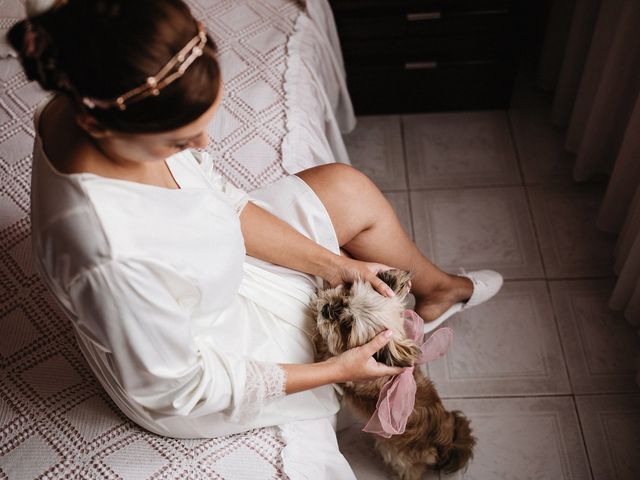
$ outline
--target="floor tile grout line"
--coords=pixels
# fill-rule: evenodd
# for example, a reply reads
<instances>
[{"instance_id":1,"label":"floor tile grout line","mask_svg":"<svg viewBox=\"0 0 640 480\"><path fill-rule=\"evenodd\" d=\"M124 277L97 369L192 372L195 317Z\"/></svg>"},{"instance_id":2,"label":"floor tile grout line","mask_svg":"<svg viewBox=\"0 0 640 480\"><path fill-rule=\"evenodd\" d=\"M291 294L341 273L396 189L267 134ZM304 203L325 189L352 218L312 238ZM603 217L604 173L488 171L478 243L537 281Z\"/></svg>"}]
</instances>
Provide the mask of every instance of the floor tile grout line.
<instances>
[{"instance_id":1,"label":"floor tile grout line","mask_svg":"<svg viewBox=\"0 0 640 480\"><path fill-rule=\"evenodd\" d=\"M463 185L453 186L431 187L422 187L408 188L407 190L410 192L429 192L469 190L479 190L519 188L526 188L526 185L518 184L485 184L483 185Z\"/></svg>"},{"instance_id":2,"label":"floor tile grout line","mask_svg":"<svg viewBox=\"0 0 640 480\"><path fill-rule=\"evenodd\" d=\"M441 400L488 400L492 399L496 400L515 399L545 398L551 398L564 397L569 398L574 395L570 393L534 393L530 394L523 394L501 395L474 396L470 395L452 397L440 395Z\"/></svg>"},{"instance_id":3,"label":"floor tile grout line","mask_svg":"<svg viewBox=\"0 0 640 480\"><path fill-rule=\"evenodd\" d=\"M545 277L541 276L527 277L504 277L504 282L542 282L585 281L612 280L616 278L614 275L604 275L600 276L596 275L584 275L586 276L564 277ZM489 267L481 267L485 269Z\"/></svg>"},{"instance_id":4,"label":"floor tile grout line","mask_svg":"<svg viewBox=\"0 0 640 480\"><path fill-rule=\"evenodd\" d=\"M390 188L378 187L382 192L387 193L407 192L408 193L414 192L418 193L423 192L436 192L449 191L472 190L506 189L513 188L533 189L534 187L551 189L565 187L574 188L577 184L566 182L564 183L556 182L554 183L546 183L526 184L522 185L516 184L496 184L474 185L445 186L441 187L428 187L406 188ZM603 182L582 182L578 185L585 188L603 186Z\"/></svg>"},{"instance_id":5,"label":"floor tile grout line","mask_svg":"<svg viewBox=\"0 0 640 480\"><path fill-rule=\"evenodd\" d=\"M509 134L514 150L522 184L522 185L526 185L526 180L522 158L520 152L520 148L515 135L511 113L512 107L506 110L507 120L507 126L509 130ZM520 78L527 78L521 66L519 74L520 73L522 74ZM514 88L515 91L515 85Z\"/></svg>"},{"instance_id":6,"label":"floor tile grout line","mask_svg":"<svg viewBox=\"0 0 640 480\"><path fill-rule=\"evenodd\" d=\"M591 280L595 280L616 279L615 275L606 275L591 275L556 277L530 277L532 278L525 277L505 278L505 281L522 281L533 280L553 282L562 281L570 281Z\"/></svg>"},{"instance_id":7,"label":"floor tile grout line","mask_svg":"<svg viewBox=\"0 0 640 480\"><path fill-rule=\"evenodd\" d=\"M568 356L566 351L565 346L560 329L558 316L557 314L556 305L553 299L551 288L549 281L545 281L545 285L547 292L548 297L551 307L552 314L558 340L560 344L561 349L564 362L565 371L571 392L575 395L575 391L569 366Z\"/></svg>"},{"instance_id":8,"label":"floor tile grout line","mask_svg":"<svg viewBox=\"0 0 640 480\"><path fill-rule=\"evenodd\" d=\"M575 413L578 421L578 425L581 437L585 455L587 458L589 467L589 471L592 479L596 479L595 478L593 470L592 459L588 448L586 436L584 430L581 416L578 408L575 393L572 397L572 401Z\"/></svg>"},{"instance_id":9,"label":"floor tile grout line","mask_svg":"<svg viewBox=\"0 0 640 480\"><path fill-rule=\"evenodd\" d=\"M411 231L411 238L414 243L416 242L414 215L414 211L412 203L411 194L409 188L409 169L406 149L405 140L405 133L403 116L398 114L398 118L400 130L400 136L402 151L402 158L404 167L406 191L407 198L408 200L409 216Z\"/></svg>"},{"instance_id":10,"label":"floor tile grout line","mask_svg":"<svg viewBox=\"0 0 640 480\"><path fill-rule=\"evenodd\" d=\"M525 200L527 204L529 215L533 228L533 233L535 237L536 244L544 275L545 279L548 279L549 275L545 258L543 254L541 242L541 237L539 229L539 221L537 221L533 210L532 203L529 190L527 187L523 187L524 191Z\"/></svg>"},{"instance_id":11,"label":"floor tile grout line","mask_svg":"<svg viewBox=\"0 0 640 480\"><path fill-rule=\"evenodd\" d=\"M432 191L455 190L480 189L514 188L522 188L525 186L521 184L509 183L498 184L492 183L493 184L486 183L488 184L469 185L471 184L457 185L448 186L428 187L422 187L408 188L409 192L428 192Z\"/></svg>"},{"instance_id":12,"label":"floor tile grout line","mask_svg":"<svg viewBox=\"0 0 640 480\"><path fill-rule=\"evenodd\" d=\"M640 399L640 389L633 391L620 391L622 390L603 392L596 392L578 393L574 393L574 397L597 397L616 396L620 396L627 397L632 396Z\"/></svg>"},{"instance_id":13,"label":"floor tile grout line","mask_svg":"<svg viewBox=\"0 0 640 480\"><path fill-rule=\"evenodd\" d=\"M539 228L539 221L537 221L533 211L529 188L524 186L524 193L532 224L538 252L545 280L545 287L550 305L557 338L561 348L564 367L567 380L572 393L574 393L574 388L571 377L565 345L561 334L556 307L553 301L549 279L549 275L542 249ZM515 135L512 120L510 115L508 115L508 126L515 149L518 164L521 170L523 183L525 180L523 163Z\"/></svg>"},{"instance_id":14,"label":"floor tile grout line","mask_svg":"<svg viewBox=\"0 0 640 480\"><path fill-rule=\"evenodd\" d=\"M569 181L565 180L532 182L528 183L481 183L475 184L465 183L458 185L407 187L406 189L394 188L380 188L384 191L400 191L405 190L411 192L437 191L450 190L473 189L486 189L509 188L519 187L523 188L540 187L544 188L565 187L575 187L578 185L581 187L590 187L604 186L607 184L605 181L593 179L579 182Z\"/></svg>"},{"instance_id":15,"label":"floor tile grout line","mask_svg":"<svg viewBox=\"0 0 640 480\"><path fill-rule=\"evenodd\" d=\"M635 397L640 398L640 391L624 391L616 390L618 391L585 393L574 393L570 392L558 393L529 393L507 394L483 395L473 394L457 396L452 396L440 395L440 398L444 400L480 400L493 399L497 400L504 399L546 398L563 397L603 397L612 396ZM437 382L434 382L437 388Z\"/></svg>"}]
</instances>

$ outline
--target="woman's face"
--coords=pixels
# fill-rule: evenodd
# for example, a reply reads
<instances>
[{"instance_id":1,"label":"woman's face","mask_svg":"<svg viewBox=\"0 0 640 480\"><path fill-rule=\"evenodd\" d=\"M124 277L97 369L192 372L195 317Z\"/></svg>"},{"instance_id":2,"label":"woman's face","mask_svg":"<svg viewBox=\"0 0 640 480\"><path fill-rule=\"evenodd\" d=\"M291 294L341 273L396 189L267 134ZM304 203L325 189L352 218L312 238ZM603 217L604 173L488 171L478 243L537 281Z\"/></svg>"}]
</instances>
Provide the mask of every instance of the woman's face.
<instances>
[{"instance_id":1,"label":"woman's face","mask_svg":"<svg viewBox=\"0 0 640 480\"><path fill-rule=\"evenodd\" d=\"M174 130L160 133L139 133L131 134L114 131L107 131L98 136L92 135L94 141L98 143L101 149L108 157L121 163L162 161L168 157L188 148L205 148L208 143L207 127L211 121L222 99L222 82L220 82L220 90L213 105L198 118L189 124Z\"/></svg>"}]
</instances>

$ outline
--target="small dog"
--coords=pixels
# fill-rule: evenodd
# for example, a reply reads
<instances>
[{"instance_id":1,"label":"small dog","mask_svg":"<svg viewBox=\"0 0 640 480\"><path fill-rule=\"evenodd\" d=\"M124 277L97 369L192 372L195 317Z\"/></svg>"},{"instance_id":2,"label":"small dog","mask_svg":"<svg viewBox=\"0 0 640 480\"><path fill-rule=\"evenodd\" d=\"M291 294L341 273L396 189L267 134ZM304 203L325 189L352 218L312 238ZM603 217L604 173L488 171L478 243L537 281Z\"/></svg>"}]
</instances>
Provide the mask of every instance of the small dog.
<instances>
[{"instance_id":1,"label":"small dog","mask_svg":"<svg viewBox=\"0 0 640 480\"><path fill-rule=\"evenodd\" d=\"M317 321L313 339L319 360L321 361L368 342L377 334L386 329L392 329L394 333L391 340L373 356L377 361L392 366L412 366L423 352L414 341L405 334L403 313L406 309L406 298L409 291L410 273L399 270L388 270L377 275L395 291L395 297L384 297L377 292L365 281L318 291L311 301L311 309ZM423 375L419 368L414 368L413 374L417 388L414 408L407 421L404 433L385 438L375 435L375 447L387 465L403 480L419 480L429 468L451 473L465 467L472 456L476 439L472 434L469 421L460 410L446 411L432 382ZM381 387L391 378L387 376L368 381L348 382L340 384L344 392L344 397L355 414L366 422L376 410Z\"/></svg>"}]
</instances>

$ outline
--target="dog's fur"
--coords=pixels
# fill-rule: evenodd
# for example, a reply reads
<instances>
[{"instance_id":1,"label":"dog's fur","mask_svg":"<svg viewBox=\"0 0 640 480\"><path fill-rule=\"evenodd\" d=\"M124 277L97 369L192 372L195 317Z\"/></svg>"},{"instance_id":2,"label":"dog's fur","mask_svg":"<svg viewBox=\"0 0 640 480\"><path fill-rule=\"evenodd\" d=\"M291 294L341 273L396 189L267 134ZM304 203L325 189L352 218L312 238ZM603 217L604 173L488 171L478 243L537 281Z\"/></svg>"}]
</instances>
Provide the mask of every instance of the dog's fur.
<instances>
[{"instance_id":1,"label":"dog's fur","mask_svg":"<svg viewBox=\"0 0 640 480\"><path fill-rule=\"evenodd\" d=\"M389 270L378 275L397 293L394 297L385 297L376 292L369 283L361 282L318 291L311 301L311 308L317 321L314 342L319 360L321 361L368 342L378 333L388 328L394 331L393 337L374 357L377 361L394 366L411 366L421 354L421 350L412 339L405 337L403 312L406 308L406 298L411 274L400 270ZM461 411L446 411L432 382L424 377L417 365L413 373L417 387L415 406L407 422L405 433L392 436L388 439L375 435L375 447L387 464L404 480L419 480L429 468L450 473L465 467L473 455L473 448L477 440L471 435L470 422ZM381 388L391 378L387 376L367 381L342 383L344 398L356 415L366 422L374 413Z\"/></svg>"}]
</instances>

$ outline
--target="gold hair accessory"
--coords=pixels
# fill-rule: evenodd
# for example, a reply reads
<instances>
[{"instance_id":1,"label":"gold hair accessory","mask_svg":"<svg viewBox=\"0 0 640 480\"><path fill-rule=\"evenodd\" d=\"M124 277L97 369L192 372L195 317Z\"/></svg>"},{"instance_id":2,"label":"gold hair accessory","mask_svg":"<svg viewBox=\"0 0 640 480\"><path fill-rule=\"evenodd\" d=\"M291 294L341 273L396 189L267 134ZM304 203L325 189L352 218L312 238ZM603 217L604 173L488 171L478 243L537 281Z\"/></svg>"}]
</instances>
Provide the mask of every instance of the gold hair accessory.
<instances>
[{"instance_id":1,"label":"gold hair accessory","mask_svg":"<svg viewBox=\"0 0 640 480\"><path fill-rule=\"evenodd\" d=\"M160 71L153 76L148 77L145 83L121 95L114 99L107 100L88 97L82 97L82 101L88 108L92 109L96 107L105 109L116 105L120 110L125 110L127 101L132 98L136 101L151 95L155 96L159 95L161 89L183 75L187 68L192 64L195 59L203 54L204 49L207 39L205 28L203 22L198 22L198 34L186 44L184 48L177 53ZM177 70L173 73L169 75L168 74L176 65L178 64Z\"/></svg>"}]
</instances>

